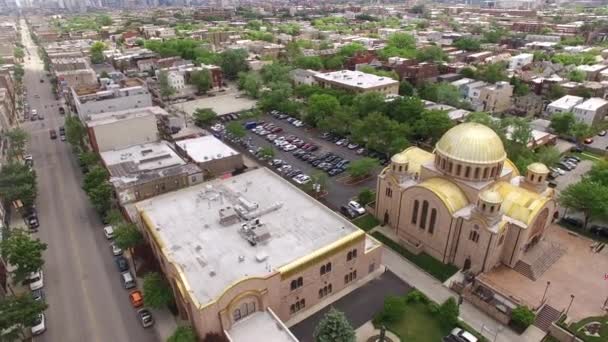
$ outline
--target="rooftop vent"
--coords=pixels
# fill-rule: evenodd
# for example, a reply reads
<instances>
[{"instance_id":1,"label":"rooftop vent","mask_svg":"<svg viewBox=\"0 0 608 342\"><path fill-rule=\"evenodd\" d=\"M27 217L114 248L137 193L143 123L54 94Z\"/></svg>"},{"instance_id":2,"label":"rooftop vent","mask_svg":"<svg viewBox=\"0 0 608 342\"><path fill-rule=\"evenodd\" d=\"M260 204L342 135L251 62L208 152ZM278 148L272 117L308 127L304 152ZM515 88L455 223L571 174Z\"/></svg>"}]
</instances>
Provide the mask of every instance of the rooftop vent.
<instances>
[{"instance_id":1,"label":"rooftop vent","mask_svg":"<svg viewBox=\"0 0 608 342\"><path fill-rule=\"evenodd\" d=\"M238 215L234 208L228 206L219 210L220 224L224 226L226 226L231 225L239 221Z\"/></svg>"},{"instance_id":2,"label":"rooftop vent","mask_svg":"<svg viewBox=\"0 0 608 342\"><path fill-rule=\"evenodd\" d=\"M267 260L268 258L268 254L264 252L259 252L261 253L256 254L255 258L258 263L261 263Z\"/></svg>"},{"instance_id":3,"label":"rooftop vent","mask_svg":"<svg viewBox=\"0 0 608 342\"><path fill-rule=\"evenodd\" d=\"M214 277L216 274L215 270L211 269L209 272L209 276L212 277Z\"/></svg>"},{"instance_id":4,"label":"rooftop vent","mask_svg":"<svg viewBox=\"0 0 608 342\"><path fill-rule=\"evenodd\" d=\"M240 263L244 262L245 258L243 255L239 255L238 258L238 260Z\"/></svg>"}]
</instances>

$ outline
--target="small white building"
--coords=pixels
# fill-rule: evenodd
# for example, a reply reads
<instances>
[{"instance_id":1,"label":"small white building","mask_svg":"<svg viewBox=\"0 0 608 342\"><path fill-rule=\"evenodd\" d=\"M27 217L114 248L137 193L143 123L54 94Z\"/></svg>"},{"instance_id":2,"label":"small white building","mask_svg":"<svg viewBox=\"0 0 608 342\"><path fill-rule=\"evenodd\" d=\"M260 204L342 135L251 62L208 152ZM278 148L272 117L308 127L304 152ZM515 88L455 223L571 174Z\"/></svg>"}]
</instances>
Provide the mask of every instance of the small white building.
<instances>
[{"instance_id":1,"label":"small white building","mask_svg":"<svg viewBox=\"0 0 608 342\"><path fill-rule=\"evenodd\" d=\"M527 53L523 53L518 55L511 57L509 64L509 69L515 70L519 70L520 69L524 66L528 65L532 63L534 58L533 54Z\"/></svg>"},{"instance_id":2,"label":"small white building","mask_svg":"<svg viewBox=\"0 0 608 342\"><path fill-rule=\"evenodd\" d=\"M570 95L566 95L552 102L547 106L546 113L550 116L557 113L571 112L574 107L575 106L583 102L585 100L581 97Z\"/></svg>"},{"instance_id":3,"label":"small white building","mask_svg":"<svg viewBox=\"0 0 608 342\"><path fill-rule=\"evenodd\" d=\"M176 90L177 91L179 91L185 88L185 79L183 73L179 71L173 70L167 72L167 79L170 87Z\"/></svg>"},{"instance_id":4,"label":"small white building","mask_svg":"<svg viewBox=\"0 0 608 342\"><path fill-rule=\"evenodd\" d=\"M608 112L608 101L604 100L605 99L594 97L596 98L591 98L575 106L572 111L577 119L589 125L593 125L603 121L605 117Z\"/></svg>"}]
</instances>

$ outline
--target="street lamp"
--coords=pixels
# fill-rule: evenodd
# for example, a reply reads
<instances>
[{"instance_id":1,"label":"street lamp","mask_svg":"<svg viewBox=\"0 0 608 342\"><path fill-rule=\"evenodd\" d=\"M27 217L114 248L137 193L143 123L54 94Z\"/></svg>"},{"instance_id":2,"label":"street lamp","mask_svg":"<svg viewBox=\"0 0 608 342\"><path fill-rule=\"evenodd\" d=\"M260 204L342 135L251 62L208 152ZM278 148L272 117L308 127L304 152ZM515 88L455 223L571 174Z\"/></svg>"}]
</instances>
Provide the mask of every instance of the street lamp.
<instances>
[{"instance_id":1,"label":"street lamp","mask_svg":"<svg viewBox=\"0 0 608 342\"><path fill-rule=\"evenodd\" d=\"M541 301L541 306L544 301L546 297L546 295L548 291L549 287L551 283L550 281L547 281L547 284Z\"/></svg>"},{"instance_id":2,"label":"street lamp","mask_svg":"<svg viewBox=\"0 0 608 342\"><path fill-rule=\"evenodd\" d=\"M572 293L570 296L571 296L571 300L566 311L565 312L566 317L567 315L575 297Z\"/></svg>"}]
</instances>

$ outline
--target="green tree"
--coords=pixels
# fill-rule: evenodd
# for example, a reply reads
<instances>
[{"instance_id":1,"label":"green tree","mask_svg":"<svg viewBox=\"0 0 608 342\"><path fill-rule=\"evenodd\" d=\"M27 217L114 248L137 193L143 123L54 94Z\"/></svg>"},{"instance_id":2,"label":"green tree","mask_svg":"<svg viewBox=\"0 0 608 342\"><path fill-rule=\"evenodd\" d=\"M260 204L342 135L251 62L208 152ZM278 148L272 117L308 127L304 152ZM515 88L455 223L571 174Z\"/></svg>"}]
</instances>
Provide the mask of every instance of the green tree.
<instances>
[{"instance_id":1,"label":"green tree","mask_svg":"<svg viewBox=\"0 0 608 342\"><path fill-rule=\"evenodd\" d=\"M414 94L415 89L412 84L407 81L408 80L404 80L400 82L399 89L399 95L404 96L413 96Z\"/></svg>"},{"instance_id":2,"label":"green tree","mask_svg":"<svg viewBox=\"0 0 608 342\"><path fill-rule=\"evenodd\" d=\"M25 54L23 49L18 47L15 48L13 53L15 58L16 59L20 60L24 58Z\"/></svg>"},{"instance_id":3,"label":"green tree","mask_svg":"<svg viewBox=\"0 0 608 342\"><path fill-rule=\"evenodd\" d=\"M290 66L279 63L273 63L263 66L260 72L261 77L264 83L268 84L276 82L283 82L287 83L291 81L289 74L291 70Z\"/></svg>"},{"instance_id":4,"label":"green tree","mask_svg":"<svg viewBox=\"0 0 608 342\"><path fill-rule=\"evenodd\" d=\"M299 56L301 57L297 57L295 61L295 65L299 68L306 69L319 70L323 69L324 65L322 60L320 57L316 56Z\"/></svg>"},{"instance_id":5,"label":"green tree","mask_svg":"<svg viewBox=\"0 0 608 342\"><path fill-rule=\"evenodd\" d=\"M564 112L560 113L556 113L551 116L550 125L549 127L556 133L563 136L571 134L571 130L573 126L576 122L576 119L573 113L569 112Z\"/></svg>"},{"instance_id":6,"label":"green tree","mask_svg":"<svg viewBox=\"0 0 608 342\"><path fill-rule=\"evenodd\" d=\"M447 54L438 46L429 46L421 49L417 50L416 57L417 60L423 62L441 62L447 60Z\"/></svg>"},{"instance_id":7,"label":"green tree","mask_svg":"<svg viewBox=\"0 0 608 342\"><path fill-rule=\"evenodd\" d=\"M511 316L511 320L512 324L519 328L519 329L524 330L534 323L536 317L533 311L525 306L519 306L512 311Z\"/></svg>"},{"instance_id":8,"label":"green tree","mask_svg":"<svg viewBox=\"0 0 608 342\"><path fill-rule=\"evenodd\" d=\"M573 69L575 70L570 71L567 76L570 81L575 82L583 82L586 78L586 76L585 72L579 70Z\"/></svg>"},{"instance_id":9,"label":"green tree","mask_svg":"<svg viewBox=\"0 0 608 342\"><path fill-rule=\"evenodd\" d=\"M87 193L94 207L98 212L102 214L108 211L111 207L111 202L113 190L111 185L106 181L93 188L89 191Z\"/></svg>"},{"instance_id":10,"label":"green tree","mask_svg":"<svg viewBox=\"0 0 608 342\"><path fill-rule=\"evenodd\" d=\"M414 123L414 135L419 139L429 139L433 142L438 141L444 133L452 127L454 126L446 111L438 110L428 110Z\"/></svg>"},{"instance_id":11,"label":"green tree","mask_svg":"<svg viewBox=\"0 0 608 342\"><path fill-rule=\"evenodd\" d=\"M114 240L117 246L121 248L121 249L130 250L135 247L142 244L144 241L142 234L133 223L128 223L124 222L115 227L114 232Z\"/></svg>"},{"instance_id":12,"label":"green tree","mask_svg":"<svg viewBox=\"0 0 608 342\"><path fill-rule=\"evenodd\" d=\"M572 125L570 133L578 142L580 142L592 135L591 129L588 125L583 122L576 121L573 125Z\"/></svg>"},{"instance_id":13,"label":"green tree","mask_svg":"<svg viewBox=\"0 0 608 342\"><path fill-rule=\"evenodd\" d=\"M75 116L71 115L66 117L65 122L66 138L69 143L73 146L84 146L84 138L86 134L86 129L80 120Z\"/></svg>"},{"instance_id":14,"label":"green tree","mask_svg":"<svg viewBox=\"0 0 608 342\"><path fill-rule=\"evenodd\" d=\"M552 84L554 85L551 85L547 94L548 98L552 100L554 100L558 99L562 97L566 94L565 90L561 86L557 84Z\"/></svg>"},{"instance_id":15,"label":"green tree","mask_svg":"<svg viewBox=\"0 0 608 342\"><path fill-rule=\"evenodd\" d=\"M31 273L39 271L44 264L44 260L41 253L47 249L47 245L38 239L32 239L29 233L21 229L12 229L6 239L0 241L0 248L1 254L4 260L14 267L11 274L14 283L18 283L26 279Z\"/></svg>"},{"instance_id":16,"label":"green tree","mask_svg":"<svg viewBox=\"0 0 608 342\"><path fill-rule=\"evenodd\" d=\"M316 126L324 117L329 116L341 110L341 105L337 98L331 95L323 94L316 94L311 96L308 102L308 109L307 114L304 118L306 122Z\"/></svg>"},{"instance_id":17,"label":"green tree","mask_svg":"<svg viewBox=\"0 0 608 342\"><path fill-rule=\"evenodd\" d=\"M21 82L24 75L24 71L23 67L19 64L18 64L14 66L13 73L14 77L17 82Z\"/></svg>"},{"instance_id":18,"label":"green tree","mask_svg":"<svg viewBox=\"0 0 608 342\"><path fill-rule=\"evenodd\" d=\"M100 77L101 78L108 78L110 77L107 71L103 70L102 72L101 70Z\"/></svg>"},{"instance_id":19,"label":"green tree","mask_svg":"<svg viewBox=\"0 0 608 342\"><path fill-rule=\"evenodd\" d=\"M265 146L267 147L263 147L260 151L260 157L264 159L270 159L274 157L275 156L275 152L273 148L270 146Z\"/></svg>"},{"instance_id":20,"label":"green tree","mask_svg":"<svg viewBox=\"0 0 608 342\"><path fill-rule=\"evenodd\" d=\"M105 219L104 223L105 222L116 227L124 223L124 218L120 210L116 209L112 209L107 212L106 213L104 217Z\"/></svg>"},{"instance_id":21,"label":"green tree","mask_svg":"<svg viewBox=\"0 0 608 342\"><path fill-rule=\"evenodd\" d=\"M9 160L14 160L23 156L25 151L26 144L29 138L28 133L23 129L19 127L14 128L7 132L6 136L7 136L9 144L8 154Z\"/></svg>"},{"instance_id":22,"label":"green tree","mask_svg":"<svg viewBox=\"0 0 608 342\"><path fill-rule=\"evenodd\" d=\"M238 75L238 88L244 90L246 94L254 98L258 98L260 94L263 83L261 76L255 72L240 72Z\"/></svg>"},{"instance_id":23,"label":"green tree","mask_svg":"<svg viewBox=\"0 0 608 342\"><path fill-rule=\"evenodd\" d=\"M403 33L395 33L390 35L388 39L387 45L390 47L394 47L398 49L413 49L416 47L416 43L415 39L411 34Z\"/></svg>"},{"instance_id":24,"label":"green tree","mask_svg":"<svg viewBox=\"0 0 608 342\"><path fill-rule=\"evenodd\" d=\"M22 330L23 327L30 327L34 325L39 316L48 306L42 301L35 300L30 293L17 296L7 296L0 299L0 340L12 341L21 340L25 340L26 336ZM6 332L14 332L11 336L7 336Z\"/></svg>"},{"instance_id":25,"label":"green tree","mask_svg":"<svg viewBox=\"0 0 608 342\"><path fill-rule=\"evenodd\" d=\"M584 224L583 228L586 228L590 219L599 218L606 218L608 211L608 188L598 183L588 179L583 179L582 181L569 185L560 193L559 200L560 204L566 207L582 212L584 216Z\"/></svg>"},{"instance_id":26,"label":"green tree","mask_svg":"<svg viewBox=\"0 0 608 342\"><path fill-rule=\"evenodd\" d=\"M157 272L151 272L144 275L143 288L143 296L145 305L153 308L160 309L165 307L173 302L173 293L167 281Z\"/></svg>"},{"instance_id":27,"label":"green tree","mask_svg":"<svg viewBox=\"0 0 608 342\"><path fill-rule=\"evenodd\" d=\"M383 94L376 92L365 93L356 95L353 99L351 107L356 115L361 118L365 117L373 112L383 112L385 105L385 97Z\"/></svg>"},{"instance_id":28,"label":"green tree","mask_svg":"<svg viewBox=\"0 0 608 342\"><path fill-rule=\"evenodd\" d=\"M553 146L542 146L535 152L537 161L546 165L553 165L559 161L561 157L561 154L558 149Z\"/></svg>"},{"instance_id":29,"label":"green tree","mask_svg":"<svg viewBox=\"0 0 608 342\"><path fill-rule=\"evenodd\" d=\"M226 125L226 132L237 138L242 138L246 136L246 130L241 123L234 121L233 121Z\"/></svg>"},{"instance_id":30,"label":"green tree","mask_svg":"<svg viewBox=\"0 0 608 342\"><path fill-rule=\"evenodd\" d=\"M519 96L524 96L528 94L529 94L530 90L528 86L528 85L523 82L518 78L514 77L511 77L510 82L510 84L514 87L513 91L514 95Z\"/></svg>"},{"instance_id":31,"label":"green tree","mask_svg":"<svg viewBox=\"0 0 608 342\"><path fill-rule=\"evenodd\" d=\"M476 71L472 68L470 67L466 67L460 70L460 74L464 77L474 79L478 78L477 77Z\"/></svg>"},{"instance_id":32,"label":"green tree","mask_svg":"<svg viewBox=\"0 0 608 342\"><path fill-rule=\"evenodd\" d=\"M107 47L104 42L98 41L91 45L90 50L91 58L91 62L94 64L98 64L103 62L104 60L103 51L107 49Z\"/></svg>"},{"instance_id":33,"label":"green tree","mask_svg":"<svg viewBox=\"0 0 608 342\"><path fill-rule=\"evenodd\" d=\"M197 108L193 114L193 118L194 118L196 124L199 126L207 125L213 122L218 117L216 112L209 108Z\"/></svg>"},{"instance_id":34,"label":"green tree","mask_svg":"<svg viewBox=\"0 0 608 342\"><path fill-rule=\"evenodd\" d=\"M101 14L103 15L98 15L95 19L95 21L98 25L103 26L108 26L112 25L113 21L112 21L111 17L105 14Z\"/></svg>"},{"instance_id":35,"label":"green tree","mask_svg":"<svg viewBox=\"0 0 608 342\"><path fill-rule=\"evenodd\" d=\"M454 327L458 321L459 307L456 301L452 296L440 305L438 313L441 320L443 324L447 327Z\"/></svg>"},{"instance_id":36,"label":"green tree","mask_svg":"<svg viewBox=\"0 0 608 342\"><path fill-rule=\"evenodd\" d=\"M163 70L159 72L158 77L160 93L161 97L165 100L166 100L170 97L176 93L175 89L170 85L168 77L168 72Z\"/></svg>"},{"instance_id":37,"label":"green tree","mask_svg":"<svg viewBox=\"0 0 608 342\"><path fill-rule=\"evenodd\" d=\"M506 63L498 62L500 63L494 63L488 64L481 66L477 72L478 78L489 83L495 83L499 81L505 81L509 78L506 73Z\"/></svg>"},{"instance_id":38,"label":"green tree","mask_svg":"<svg viewBox=\"0 0 608 342\"><path fill-rule=\"evenodd\" d=\"M408 97L398 98L386 104L384 112L389 115L391 119L395 120L401 123L413 123L421 117L425 111L425 106L421 99L415 96Z\"/></svg>"},{"instance_id":39,"label":"green tree","mask_svg":"<svg viewBox=\"0 0 608 342\"><path fill-rule=\"evenodd\" d=\"M495 28L492 30L490 30L483 32L484 41L487 43L499 43L503 36L505 36L506 32L504 29L500 28Z\"/></svg>"},{"instance_id":40,"label":"green tree","mask_svg":"<svg viewBox=\"0 0 608 342\"><path fill-rule=\"evenodd\" d=\"M342 56L340 55L336 55L324 59L323 64L324 62L324 68L330 70L335 70L342 69L343 66L346 59Z\"/></svg>"},{"instance_id":41,"label":"green tree","mask_svg":"<svg viewBox=\"0 0 608 342\"><path fill-rule=\"evenodd\" d=\"M191 326L179 326L174 332L167 340L167 342L196 342L197 338L196 334L194 330Z\"/></svg>"},{"instance_id":42,"label":"green tree","mask_svg":"<svg viewBox=\"0 0 608 342\"><path fill-rule=\"evenodd\" d=\"M353 178L362 178L368 176L373 170L379 166L379 163L377 159L366 157L363 158L359 159L352 162L347 166L347 171L349 175Z\"/></svg>"},{"instance_id":43,"label":"green tree","mask_svg":"<svg viewBox=\"0 0 608 342\"><path fill-rule=\"evenodd\" d=\"M88 151L90 152L80 152L78 156L81 163L89 168L95 165L99 162L99 157L93 152Z\"/></svg>"},{"instance_id":44,"label":"green tree","mask_svg":"<svg viewBox=\"0 0 608 342\"><path fill-rule=\"evenodd\" d=\"M359 203L363 206L367 205L375 200L375 194L371 189L365 188L367 189L363 189L358 195L357 198Z\"/></svg>"},{"instance_id":45,"label":"green tree","mask_svg":"<svg viewBox=\"0 0 608 342\"><path fill-rule=\"evenodd\" d=\"M240 49L227 49L220 54L220 65L224 74L226 78L231 79L236 79L239 72L246 71L248 68L246 61L248 54L246 50Z\"/></svg>"},{"instance_id":46,"label":"green tree","mask_svg":"<svg viewBox=\"0 0 608 342\"><path fill-rule=\"evenodd\" d=\"M374 319L376 323L389 324L397 322L403 318L407 311L406 306L405 298L400 296L387 296L384 301L383 308L377 315Z\"/></svg>"},{"instance_id":47,"label":"green tree","mask_svg":"<svg viewBox=\"0 0 608 342\"><path fill-rule=\"evenodd\" d=\"M20 163L10 162L2 166L0 170L0 195L4 201L11 202L17 200L21 200L25 206L29 206L33 204L36 197L37 190L36 175L34 171L24 164Z\"/></svg>"},{"instance_id":48,"label":"green tree","mask_svg":"<svg viewBox=\"0 0 608 342\"><path fill-rule=\"evenodd\" d=\"M410 127L406 124L392 120L382 113L374 112L362 119L355 121L352 125L351 133L354 140L370 149L391 154L399 152L409 145L407 139L411 133Z\"/></svg>"},{"instance_id":49,"label":"green tree","mask_svg":"<svg viewBox=\"0 0 608 342\"><path fill-rule=\"evenodd\" d=\"M598 183L602 185L608 187L608 161L604 159L605 160L600 160L594 163L591 169L587 175L590 180L594 182Z\"/></svg>"},{"instance_id":50,"label":"green tree","mask_svg":"<svg viewBox=\"0 0 608 342\"><path fill-rule=\"evenodd\" d=\"M525 119L521 118L517 118L513 118L507 119L503 122L508 126L510 140L525 147L531 141L532 137L532 129L530 125L530 122Z\"/></svg>"},{"instance_id":51,"label":"green tree","mask_svg":"<svg viewBox=\"0 0 608 342\"><path fill-rule=\"evenodd\" d=\"M453 45L456 47L461 50L470 51L477 51L481 50L481 43L479 40L472 38L468 37L464 37L459 39L455 41Z\"/></svg>"},{"instance_id":52,"label":"green tree","mask_svg":"<svg viewBox=\"0 0 608 342\"><path fill-rule=\"evenodd\" d=\"M90 169L90 171L84 176L83 183L83 189L87 192L91 191L94 188L98 186L108 179L109 175L105 168L99 165L97 165Z\"/></svg>"},{"instance_id":53,"label":"green tree","mask_svg":"<svg viewBox=\"0 0 608 342\"><path fill-rule=\"evenodd\" d=\"M199 70L201 71L196 71L191 74L190 81L197 89L198 93L203 94L207 92L208 90L212 88L212 81L210 72L207 70Z\"/></svg>"},{"instance_id":54,"label":"green tree","mask_svg":"<svg viewBox=\"0 0 608 342\"><path fill-rule=\"evenodd\" d=\"M342 56L347 57L351 57L360 52L362 52L366 50L364 46L362 44L358 43L351 43L346 45L345 45L340 48L338 53Z\"/></svg>"},{"instance_id":55,"label":"green tree","mask_svg":"<svg viewBox=\"0 0 608 342\"><path fill-rule=\"evenodd\" d=\"M354 342L356 339L355 331L344 314L332 307L324 316L315 328L313 335L315 342Z\"/></svg>"}]
</instances>

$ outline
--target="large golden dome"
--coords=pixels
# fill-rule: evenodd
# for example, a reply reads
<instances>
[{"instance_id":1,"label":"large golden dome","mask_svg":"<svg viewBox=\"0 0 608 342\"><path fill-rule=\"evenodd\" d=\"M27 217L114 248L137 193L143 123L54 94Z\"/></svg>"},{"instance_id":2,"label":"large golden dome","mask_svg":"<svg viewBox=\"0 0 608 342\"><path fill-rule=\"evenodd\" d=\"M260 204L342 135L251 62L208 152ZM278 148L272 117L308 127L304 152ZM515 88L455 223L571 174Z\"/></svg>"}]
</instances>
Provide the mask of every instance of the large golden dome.
<instances>
[{"instance_id":1,"label":"large golden dome","mask_svg":"<svg viewBox=\"0 0 608 342\"><path fill-rule=\"evenodd\" d=\"M506 159L506 153L502 142L500 138L493 130L486 126L478 123L463 123L452 128L443 135L436 145L436 151L445 157L458 161L475 164L491 164L501 162Z\"/></svg>"}]
</instances>

